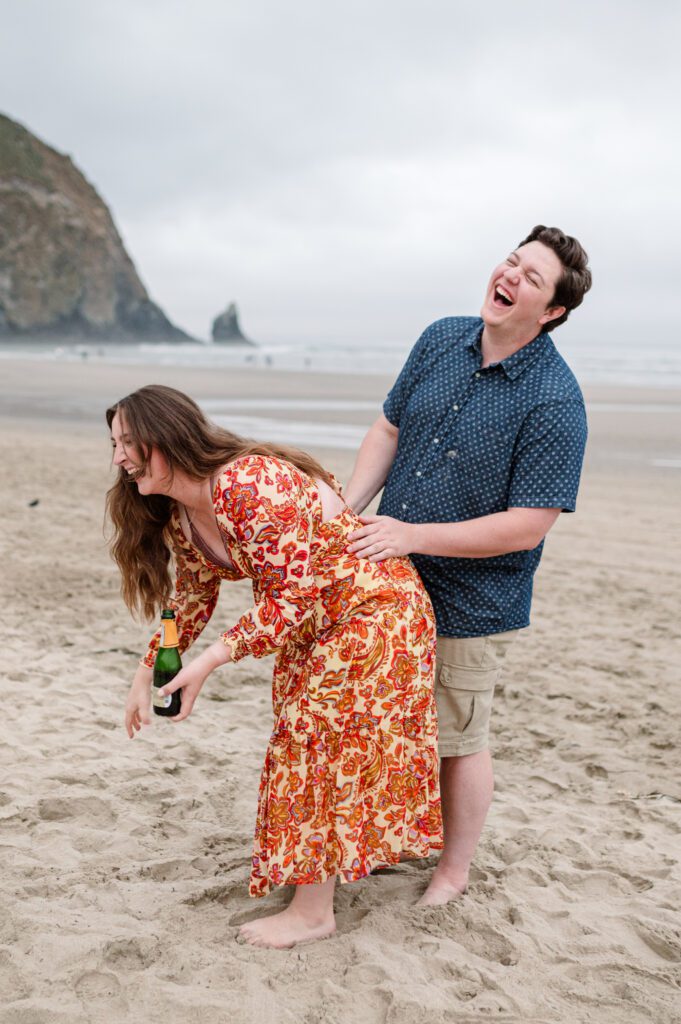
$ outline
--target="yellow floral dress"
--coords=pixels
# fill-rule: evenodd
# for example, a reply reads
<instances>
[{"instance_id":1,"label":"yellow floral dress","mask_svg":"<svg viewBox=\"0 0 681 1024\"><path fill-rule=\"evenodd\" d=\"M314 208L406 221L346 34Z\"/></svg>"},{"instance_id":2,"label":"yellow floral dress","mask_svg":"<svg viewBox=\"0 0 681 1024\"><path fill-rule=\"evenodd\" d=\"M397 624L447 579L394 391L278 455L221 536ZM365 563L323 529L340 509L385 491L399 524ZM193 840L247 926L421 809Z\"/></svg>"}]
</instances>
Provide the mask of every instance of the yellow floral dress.
<instances>
[{"instance_id":1,"label":"yellow floral dress","mask_svg":"<svg viewBox=\"0 0 681 1024\"><path fill-rule=\"evenodd\" d=\"M252 578L255 603L222 638L235 660L277 654L272 682L274 722L261 778L250 887L251 896L265 895L273 885L319 883L336 874L343 883L360 879L378 866L397 862L401 853L423 858L442 846L434 692L435 626L430 601L412 564L404 557L373 563L349 553L347 535L361 524L349 508L325 523L317 483L290 463L270 456L248 455L228 465L215 480L213 496L216 519L232 566L217 563L203 547L188 542L175 508L169 527L176 568L175 608L181 652L192 644L212 616L222 579ZM156 633L143 662L152 666L160 637Z\"/></svg>"}]
</instances>

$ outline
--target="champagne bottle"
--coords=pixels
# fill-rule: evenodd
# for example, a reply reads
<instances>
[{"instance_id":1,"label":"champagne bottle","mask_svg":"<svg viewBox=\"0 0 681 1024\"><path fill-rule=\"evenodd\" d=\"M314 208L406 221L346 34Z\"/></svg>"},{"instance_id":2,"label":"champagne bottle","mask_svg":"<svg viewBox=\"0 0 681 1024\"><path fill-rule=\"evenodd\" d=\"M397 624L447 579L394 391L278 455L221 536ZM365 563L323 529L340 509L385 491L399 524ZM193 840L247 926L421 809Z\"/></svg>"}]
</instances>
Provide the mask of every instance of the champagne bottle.
<instances>
[{"instance_id":1,"label":"champagne bottle","mask_svg":"<svg viewBox=\"0 0 681 1024\"><path fill-rule=\"evenodd\" d=\"M177 715L181 708L181 691L179 690L170 695L161 696L158 691L178 674L182 666L174 610L163 610L161 618L161 635L159 649L154 663L153 676L152 700L154 713L158 715L171 717Z\"/></svg>"}]
</instances>

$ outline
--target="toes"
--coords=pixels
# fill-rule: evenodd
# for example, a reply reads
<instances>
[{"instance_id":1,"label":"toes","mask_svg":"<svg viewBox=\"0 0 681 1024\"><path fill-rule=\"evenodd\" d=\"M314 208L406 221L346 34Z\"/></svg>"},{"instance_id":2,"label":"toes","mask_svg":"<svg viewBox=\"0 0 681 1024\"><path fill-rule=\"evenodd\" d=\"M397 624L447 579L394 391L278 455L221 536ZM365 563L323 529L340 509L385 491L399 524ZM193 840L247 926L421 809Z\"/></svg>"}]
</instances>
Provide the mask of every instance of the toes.
<instances>
[{"instance_id":1,"label":"toes","mask_svg":"<svg viewBox=\"0 0 681 1024\"><path fill-rule=\"evenodd\" d=\"M241 944L249 944L255 946L262 946L266 945L261 934L257 928L249 925L243 925L240 929L238 936L238 939Z\"/></svg>"}]
</instances>

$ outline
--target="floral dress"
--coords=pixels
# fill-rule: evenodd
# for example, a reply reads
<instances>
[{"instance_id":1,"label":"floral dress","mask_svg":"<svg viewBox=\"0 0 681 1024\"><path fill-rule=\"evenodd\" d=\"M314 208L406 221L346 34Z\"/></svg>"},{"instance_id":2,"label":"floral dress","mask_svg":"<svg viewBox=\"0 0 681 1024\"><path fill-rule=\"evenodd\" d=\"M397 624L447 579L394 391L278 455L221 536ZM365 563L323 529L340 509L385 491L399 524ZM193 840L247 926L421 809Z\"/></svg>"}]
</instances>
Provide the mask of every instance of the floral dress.
<instances>
[{"instance_id":1,"label":"floral dress","mask_svg":"<svg viewBox=\"0 0 681 1024\"><path fill-rule=\"evenodd\" d=\"M349 553L347 535L361 524L349 507L325 523L317 483L290 463L265 455L248 455L229 464L216 479L213 492L216 520L232 566L218 563L205 548L187 541L176 507L169 526L176 568L175 608L181 652L192 644L212 616L222 579L252 578L255 604L221 637L235 662L248 655L260 657L276 652L273 680L274 721L261 778L250 887L252 896L265 895L273 885L319 883L336 874L343 883L363 878L377 866L398 862L401 853L421 858L442 847L434 686L435 628L430 600L408 558L391 558L377 564ZM158 644L157 632L143 662L152 667Z\"/></svg>"}]
</instances>

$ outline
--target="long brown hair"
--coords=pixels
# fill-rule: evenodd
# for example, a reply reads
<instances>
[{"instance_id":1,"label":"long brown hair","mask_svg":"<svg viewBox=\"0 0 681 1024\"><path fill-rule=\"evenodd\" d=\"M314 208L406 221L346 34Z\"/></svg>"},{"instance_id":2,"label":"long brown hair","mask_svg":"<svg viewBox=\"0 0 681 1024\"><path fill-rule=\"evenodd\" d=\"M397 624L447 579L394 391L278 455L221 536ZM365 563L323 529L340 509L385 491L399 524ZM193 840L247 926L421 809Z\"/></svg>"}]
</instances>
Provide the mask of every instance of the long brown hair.
<instances>
[{"instance_id":1,"label":"long brown hair","mask_svg":"<svg viewBox=\"0 0 681 1024\"><path fill-rule=\"evenodd\" d=\"M177 469L196 481L208 479L227 464L241 457L254 454L278 457L290 462L309 476L331 482L328 472L310 455L296 449L241 438L209 421L195 402L179 390L161 385L147 385L123 398L106 411L106 420L110 430L115 413L121 413L140 474L147 468L152 449L157 449L167 460L171 476ZM166 604L172 591L170 571L171 550L167 529L175 500L165 495L141 495L135 485L135 478L119 468L118 478L106 495L106 510L113 528L109 549L121 572L121 594L131 613L150 620Z\"/></svg>"}]
</instances>

